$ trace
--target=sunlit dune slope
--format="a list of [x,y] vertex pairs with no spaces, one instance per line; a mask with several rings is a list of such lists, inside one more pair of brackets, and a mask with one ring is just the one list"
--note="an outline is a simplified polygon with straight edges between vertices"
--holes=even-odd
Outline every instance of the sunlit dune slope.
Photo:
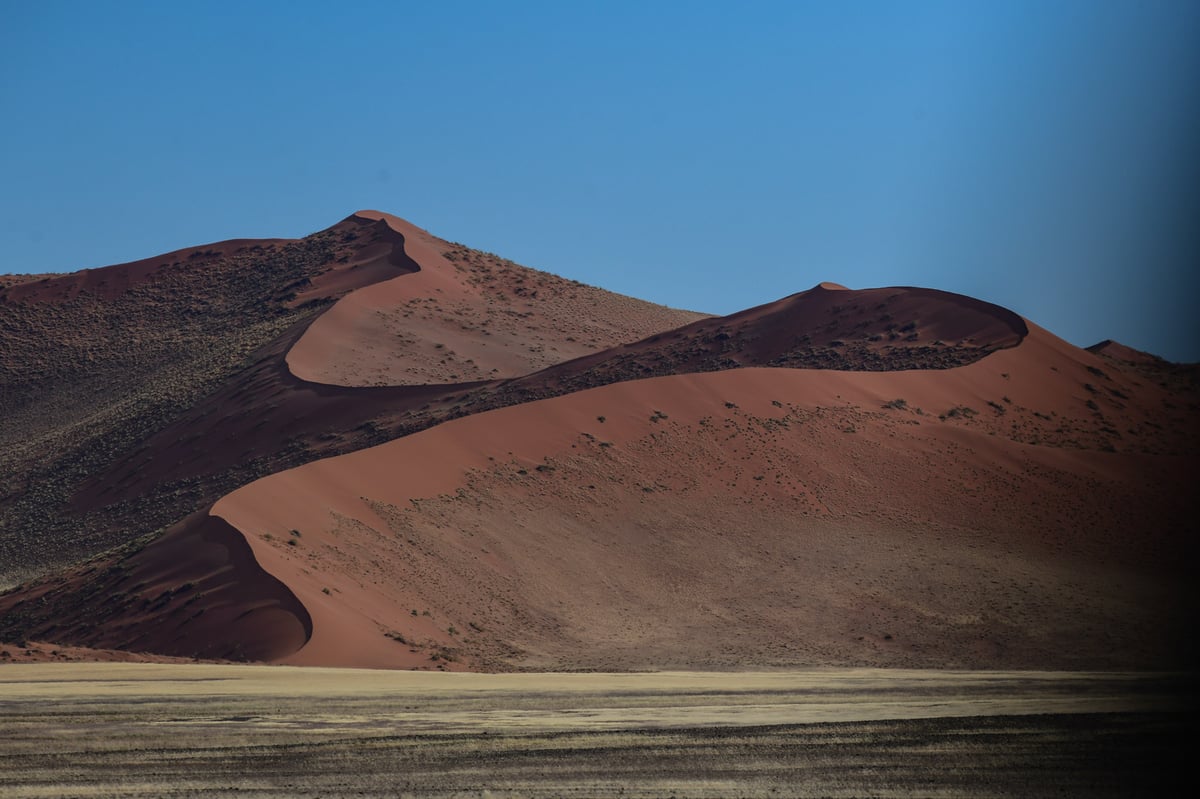
[[[957,369],[874,372],[749,368],[630,381],[462,418],[380,446],[266,477],[224,497],[210,512],[243,534],[261,569],[285,586],[311,617],[311,638],[290,652],[274,647],[270,659],[293,663],[384,667],[618,669],[836,664],[1081,668],[1172,668],[1185,659],[1188,589],[1186,526],[1198,508],[1186,490],[1196,442],[1183,440],[1174,456],[1150,417],[1170,397],[1032,325],[1022,343]],[[191,624],[182,611],[158,620],[177,637]],[[1121,424],[1126,452],[1116,452],[1103,428]],[[1118,397],[1140,388],[1139,403]],[[112,645],[109,636],[80,643]]]
[[[13,278],[0,287],[0,402],[0,570],[41,569],[0,600],[0,640],[42,642],[87,652],[374,667],[461,669],[654,669],[839,665],[1026,668],[1177,668],[1190,663],[1192,529],[1197,509],[1197,372],[1108,342],[1082,351],[1002,307],[959,295],[917,287],[850,290],[831,282],[724,318],[701,318],[577,285],[444,242],[394,217],[364,211],[302,241],[218,244],[192,255],[52,279]],[[117,316],[130,327],[122,337],[104,327]]]
[[289,662],[408,666],[443,647],[470,665],[569,668],[732,667],[746,663],[1103,667],[1166,665],[1178,656],[1172,612],[1187,594],[1180,528],[1196,509],[1176,458],[1022,444],[1035,412],[1082,424],[1093,413],[1072,385],[1092,362],[1078,351],[1040,331],[1024,344],[960,369],[940,372],[864,373],[754,369],[636,381],[463,419],[391,444],[266,478],[221,500],[211,511],[244,532],[262,562],[291,587],[313,616],[313,638]]
[[361,211],[352,217],[370,230],[386,230],[403,241],[404,252],[421,268],[415,273],[362,288],[347,295],[316,321],[288,353],[287,364],[295,376],[312,382],[351,386],[402,385],[457,383],[513,377],[691,322],[704,315],[661,306],[588,286],[441,240],[397,217],[375,211]]

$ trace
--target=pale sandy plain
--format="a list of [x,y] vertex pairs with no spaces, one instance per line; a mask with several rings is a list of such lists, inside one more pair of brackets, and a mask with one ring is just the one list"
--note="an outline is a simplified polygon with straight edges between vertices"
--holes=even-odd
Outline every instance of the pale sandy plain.
[[1168,674],[826,669],[731,673],[697,672],[540,674],[465,674],[255,666],[83,663],[0,667],[0,797],[185,796],[676,796],[1121,796],[1166,789],[1193,718],[1178,698],[1191,692],[1191,678]]

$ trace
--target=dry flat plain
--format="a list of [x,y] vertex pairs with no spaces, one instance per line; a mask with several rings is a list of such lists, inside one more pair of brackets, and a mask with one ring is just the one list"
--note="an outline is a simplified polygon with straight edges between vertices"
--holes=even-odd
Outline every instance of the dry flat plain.
[[753,673],[461,674],[256,666],[73,663],[12,665],[0,668],[0,797],[102,796],[664,796],[1118,796],[1158,794],[1170,788],[1194,722],[1189,708],[1195,685],[1190,677],[1165,674],[834,669]]

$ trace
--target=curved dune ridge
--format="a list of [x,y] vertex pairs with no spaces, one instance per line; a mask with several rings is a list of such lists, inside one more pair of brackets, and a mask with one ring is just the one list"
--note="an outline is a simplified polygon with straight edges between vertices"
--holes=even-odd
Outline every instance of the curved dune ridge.
[[296,377],[316,383],[349,386],[448,384],[515,377],[566,360],[703,318],[703,314],[672,309],[577,283],[446,242],[400,218],[376,211],[361,211],[351,217],[386,227],[401,239],[404,254],[419,266],[419,271],[352,291],[313,323],[287,354],[287,366]]
[[[1195,447],[1155,422],[1169,394],[993,305],[925,289],[830,290],[819,287],[726,319],[709,320],[497,386],[566,395],[534,403],[497,393],[502,405],[377,446],[263,478],[237,490],[150,547],[127,557],[1,599],[0,612],[41,613],[24,627],[38,640],[175,655],[327,665],[408,668],[732,668],[745,664],[790,664],[1135,667],[1176,663],[1171,604],[1183,601],[1172,571],[1180,561],[1178,520],[1188,518],[1178,457],[1149,455]],[[294,427],[296,407],[315,419],[385,408],[403,393],[408,407],[436,388],[347,389],[266,381],[257,391],[273,414]],[[810,340],[842,329],[898,366],[919,354],[932,368],[866,371],[735,367],[723,343],[743,342],[735,355],[753,366],[849,348]],[[628,365],[674,362],[675,373],[650,380],[612,370],[597,389],[587,385],[613,357]],[[234,405],[231,445],[274,433]],[[876,325],[910,326],[918,338],[871,341]],[[233,402],[272,372],[268,357],[248,385],[227,389]],[[129,475],[176,459],[165,450]],[[94,597],[110,595],[119,602],[97,615]],[[213,536],[241,536],[215,555]],[[303,402],[285,413],[277,402],[293,394]],[[714,354],[731,361],[699,375]],[[948,352],[969,360],[949,369]]]
[[[221,411],[267,413],[271,398],[256,407],[237,395],[216,406],[212,396],[261,375],[260,355],[274,360],[279,344],[293,340],[311,320],[345,292],[419,268],[404,256],[399,235],[368,220],[349,219],[295,241],[272,239],[226,242],[114,266],[51,277],[0,281],[0,585],[87,557],[174,522],[277,464],[280,456],[298,452],[295,443],[243,427],[243,440],[269,452],[265,463],[221,435],[238,422]],[[199,471],[184,463],[212,434],[222,438],[223,460],[200,453]],[[107,479],[115,468],[149,460],[149,468]],[[124,498],[131,501],[114,512],[92,513]],[[252,386],[290,397],[290,386]],[[168,443],[148,440],[173,427]],[[163,446],[182,454],[165,462]],[[273,430],[287,426],[287,419],[272,418]],[[165,479],[188,480],[188,484],[162,485]]]
[[[890,288],[831,291],[819,287],[726,317],[702,319],[685,326],[504,381],[367,388],[332,386],[300,380],[279,367],[278,360],[296,353],[289,337],[268,348],[263,358],[174,422],[86,480],[72,500],[76,508],[87,509],[135,499],[160,484],[184,482],[243,463],[268,460],[285,440],[318,453],[331,448],[334,454],[374,443],[378,435],[396,436],[432,425],[445,416],[458,416],[632,379],[755,366],[777,366],[861,370],[937,369],[964,365],[1020,341],[1027,329],[1021,317],[997,306],[950,293],[920,288]],[[372,235],[383,236],[380,225],[360,222]],[[300,342],[307,340],[307,331],[296,331]],[[352,267],[336,274],[355,276]],[[418,277],[408,273],[393,283]]]
[[312,633],[312,620],[306,608],[286,585],[262,568],[246,538],[220,518],[203,513],[192,516],[144,548],[119,558],[101,559],[72,570],[58,578],[32,585],[20,595],[0,598],[0,606],[7,617],[36,616],[48,605],[53,609],[53,621],[41,629],[44,638],[96,650],[118,650],[193,658],[269,661],[289,656],[307,643]]
[[709,371],[754,366],[775,366],[870,371],[950,368],[969,364],[997,350],[1018,345],[1028,331],[1025,321],[1008,309],[960,295],[926,288],[898,287],[856,290],[827,288],[825,283],[791,296],[724,317],[709,318],[635,342],[581,358],[514,382],[538,382],[552,376],[556,383],[576,389],[623,380],[694,371]]
[[[120,446],[83,450],[80,479],[61,486],[66,511],[112,532],[155,530],[191,512],[150,545],[134,545],[0,595],[0,634],[112,652],[337,666],[463,669],[628,669],[835,665],[1025,668],[1175,668],[1188,661],[1188,522],[1200,508],[1186,476],[1196,472],[1195,380],[1193,374],[1108,341],[1082,351],[997,305],[933,289],[904,287],[852,290],[831,282],[721,319],[668,309],[566,281],[446,242],[390,215],[364,211],[298,243],[262,244],[204,248],[57,281],[20,280],[0,290],[28,292],[10,307],[29,317],[38,302],[91,313],[111,290],[136,311],[141,285],[154,285],[152,309],[174,306],[165,278],[197,319],[191,263],[225,276],[259,265],[220,308],[231,321],[260,311],[272,325],[228,347],[229,367],[184,373],[207,327],[173,350],[166,377],[193,380],[194,401],[101,430]],[[67,385],[90,361],[52,374]]]
[[749,369],[628,382],[460,419],[400,440],[264,478],[218,501],[211,512],[244,533],[260,563],[291,588],[313,617],[312,640],[282,662],[318,665],[580,668],[733,667],[739,664],[838,664],[1024,667],[1142,667],[1175,662],[1171,607],[1186,594],[1185,577],[1176,566],[1178,525],[1183,480],[1171,459],[1029,445],[1011,433],[1015,419],[1039,413],[1084,422],[1089,413],[1072,391],[1095,360],[1087,354],[1035,328],[1023,344],[961,369],[936,372],[867,373]]

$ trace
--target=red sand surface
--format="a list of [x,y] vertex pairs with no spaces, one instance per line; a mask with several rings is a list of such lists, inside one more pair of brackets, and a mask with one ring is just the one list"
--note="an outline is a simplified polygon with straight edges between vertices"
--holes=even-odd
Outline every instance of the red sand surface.
[[420,271],[357,289],[316,320],[288,353],[287,364],[294,375],[308,381],[333,385],[368,386],[461,383],[512,377],[694,321],[703,315],[668,308],[577,283],[452,245],[397,217],[375,211],[360,211],[350,219],[371,220],[401,240],[404,253]]
[[[729,317],[704,319],[579,287],[457,248],[388,215],[360,211],[337,229],[359,249],[313,280],[293,301],[350,293],[306,328],[301,324],[258,354],[246,370],[101,474],[74,497],[81,509],[135,500],[157,481],[188,479],[264,458],[285,444],[350,449],[359,441],[420,432],[253,480],[145,547],[103,556],[0,597],[0,614],[24,620],[31,639],[89,648],[188,657],[385,668],[566,669],[731,668],[812,665],[1027,668],[1174,668],[1190,663],[1190,527],[1197,511],[1195,395],[1110,346],[1088,353],[995,305],[926,288],[850,290],[831,283]],[[629,312],[612,326],[578,308],[591,301]]]
[[[865,373],[754,369],[630,382],[466,418],[392,443],[265,478],[221,500],[211,511],[245,533],[261,565],[288,585],[313,616],[313,638],[286,663],[411,667],[444,647],[470,666],[563,668],[730,667],[749,662],[1093,667],[1162,664],[1173,659],[1169,611],[1184,589],[1176,523],[1191,506],[1176,459],[1025,444],[1012,419],[1035,411],[1075,420],[1089,412],[1069,389],[1085,373],[1091,357],[1036,328],[1024,344],[964,368],[936,372]],[[982,409],[976,416],[937,418],[952,407]],[[882,407],[902,397],[905,408]]]

